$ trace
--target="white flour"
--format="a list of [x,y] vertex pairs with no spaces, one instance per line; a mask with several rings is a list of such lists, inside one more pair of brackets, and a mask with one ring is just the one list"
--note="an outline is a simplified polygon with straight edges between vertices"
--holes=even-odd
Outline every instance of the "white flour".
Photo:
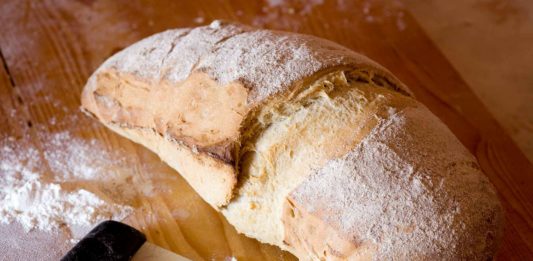
[[65,225],[69,227],[76,226],[84,226],[91,227],[96,223],[108,219],[121,219],[127,216],[131,212],[131,208],[108,203],[92,193],[83,189],[75,191],[64,191],[59,184],[53,183],[43,183],[39,178],[38,174],[32,173],[34,175],[24,175],[19,179],[12,183],[2,184],[7,186],[2,188],[3,192],[0,211],[0,221],[3,223],[10,223],[17,220],[23,227],[27,231],[36,228],[46,231],[53,230]]
[[43,147],[39,150],[24,143],[11,138],[0,140],[0,223],[11,223],[16,221],[21,224],[26,231],[37,229],[45,231],[52,231],[62,228],[68,228],[72,233],[73,227],[91,227],[101,221],[108,219],[122,219],[132,212],[132,207],[112,203],[85,189],[69,189],[68,181],[81,180],[96,180],[101,176],[114,177],[113,173],[108,175],[109,167],[116,163],[111,155],[107,155],[98,144],[74,138],[68,133],[64,132],[48,135],[44,141]]

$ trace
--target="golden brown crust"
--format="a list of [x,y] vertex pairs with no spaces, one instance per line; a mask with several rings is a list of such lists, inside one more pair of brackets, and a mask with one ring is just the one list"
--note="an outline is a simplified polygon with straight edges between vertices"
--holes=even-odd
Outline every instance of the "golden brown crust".
[[244,114],[244,104],[247,96],[246,91],[241,85],[233,84],[222,88],[203,74],[192,75],[189,79],[179,84],[173,85],[162,83],[155,88],[131,75],[119,73],[113,70],[102,71],[96,77],[96,87],[90,95],[82,95],[83,109],[100,120],[114,131],[143,145],[155,152],[166,162],[181,173],[205,200],[215,206],[221,206],[228,203],[237,180],[234,169],[233,149],[234,140],[238,138],[238,128]]
[[181,143],[200,152],[208,153],[230,165],[234,164],[233,143],[239,136],[239,125],[246,112],[246,106],[247,90],[239,84],[229,84],[223,87],[219,86],[204,73],[195,73],[179,84],[161,83],[156,88],[131,75],[117,72],[113,70],[105,70],[96,76],[96,83],[98,87],[93,91],[94,101],[99,109],[100,117],[103,121],[130,128],[149,128],[164,136]]

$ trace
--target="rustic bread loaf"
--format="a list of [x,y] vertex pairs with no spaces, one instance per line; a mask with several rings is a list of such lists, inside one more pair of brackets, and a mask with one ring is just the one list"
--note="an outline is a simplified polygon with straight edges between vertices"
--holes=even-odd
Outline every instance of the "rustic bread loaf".
[[224,215],[240,232],[266,243],[277,245],[303,259],[322,260],[443,259],[447,260],[466,259],[485,260],[494,256],[501,233],[502,210],[495,192],[473,157],[438,118],[413,98],[410,90],[385,69],[369,59],[335,43],[311,36],[252,28],[238,24],[215,21],[211,25],[197,28],[171,30],[146,38],[111,57],[90,78],[82,95],[82,109],[118,133],[149,148],[180,173],[205,200]]

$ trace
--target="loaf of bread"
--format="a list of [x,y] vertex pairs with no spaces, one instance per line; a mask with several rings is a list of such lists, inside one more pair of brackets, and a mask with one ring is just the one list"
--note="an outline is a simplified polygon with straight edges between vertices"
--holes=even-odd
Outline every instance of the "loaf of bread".
[[215,21],[208,26],[165,31],[142,40],[109,58],[90,78],[82,94],[82,109],[116,132],[152,150],[181,174],[206,202],[222,213],[239,232],[289,251],[303,260],[488,260],[494,257],[502,231],[502,208],[493,187],[481,171],[476,160],[441,121],[413,97],[411,91],[387,70],[365,57],[330,41],[307,35],[259,29],[233,23]]

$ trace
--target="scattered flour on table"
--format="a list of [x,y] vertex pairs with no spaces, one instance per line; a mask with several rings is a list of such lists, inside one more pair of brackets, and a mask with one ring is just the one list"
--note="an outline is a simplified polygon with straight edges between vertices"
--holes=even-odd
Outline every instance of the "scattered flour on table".
[[36,173],[26,173],[12,180],[12,182],[2,183],[2,197],[0,211],[0,221],[3,223],[10,223],[17,220],[24,228],[27,231],[37,228],[41,230],[48,231],[58,228],[65,225],[70,227],[75,225],[84,226],[92,226],[96,223],[108,219],[120,219],[124,218],[131,212],[131,208],[106,202],[94,194],[86,190],[68,191],[63,190],[59,184],[51,183],[44,183]]
[[254,16],[254,19],[250,22],[254,26],[263,28],[272,25],[278,28],[285,28],[285,30],[298,31],[302,26],[307,16],[311,15],[314,9],[319,7],[324,4],[324,0],[295,0],[291,1],[281,0],[267,0],[262,7],[260,12]]
[[398,0],[394,0],[386,3],[380,1],[372,0],[367,0],[362,3],[362,9],[363,13],[364,21],[368,23],[382,23],[387,20],[394,20],[396,27],[399,31],[403,31],[407,29],[407,25],[405,19],[405,14],[403,10],[405,9],[403,2]]
[[205,18],[201,16],[199,16],[195,18],[194,19],[193,21],[198,24],[201,24],[205,22]]
[[[405,20],[404,5],[401,0],[393,0],[385,2],[381,0],[364,0],[360,1],[344,0],[331,1],[317,0],[266,0],[260,11],[256,14],[251,22],[253,26],[264,28],[275,28],[289,30],[297,32],[307,23],[307,18],[314,15],[314,10],[319,9],[328,2],[329,4],[333,3],[338,13],[350,14],[349,18],[344,18],[343,21],[346,25],[352,26],[360,21],[369,24],[384,24],[390,21],[394,23],[398,31],[403,31],[407,29],[407,24]],[[330,28],[330,23],[327,19],[321,22],[322,26],[326,29]]]
[[[129,206],[113,203],[85,189],[73,188],[68,184],[80,180],[98,181],[104,177],[111,180],[112,185],[123,185],[122,194],[127,194],[126,187],[132,185],[117,181],[119,175],[114,174],[111,166],[120,164],[121,160],[105,152],[102,147],[94,141],[87,141],[72,137],[67,131],[48,135],[43,142],[43,148],[35,148],[22,141],[11,138],[0,139],[0,223],[8,224],[17,221],[27,231],[37,229],[45,231],[52,231],[62,228],[67,228],[71,230],[76,227],[91,227],[103,220],[112,219],[121,220],[131,213],[133,209]],[[47,172],[48,168],[52,173]]]

